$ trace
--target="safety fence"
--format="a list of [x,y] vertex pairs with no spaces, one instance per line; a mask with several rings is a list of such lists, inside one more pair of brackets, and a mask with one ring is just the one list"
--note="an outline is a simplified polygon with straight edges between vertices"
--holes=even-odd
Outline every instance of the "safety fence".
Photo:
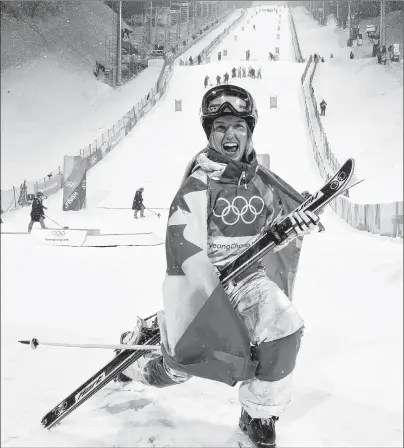
[[292,42],[294,50],[296,62],[302,63],[305,62],[301,52],[300,46],[297,34],[293,17],[291,9],[290,8],[288,9],[289,13],[289,22],[292,38]]
[[[120,140],[130,132],[140,119],[144,117],[165,93],[173,70],[174,62],[179,56],[190,48],[198,41],[203,38],[212,31],[214,27],[219,26],[235,10],[228,12],[219,19],[211,23],[203,33],[198,36],[194,40],[190,40],[187,44],[178,49],[176,53],[172,53],[167,56],[156,83],[150,91],[128,112],[109,129],[99,137],[85,147],[79,150],[79,155],[87,159],[87,170],[91,169],[97,163],[102,159],[117,145]],[[60,166],[57,169],[53,170],[44,178],[34,181],[25,181],[18,187],[13,186],[13,188],[8,190],[1,190],[1,213],[13,211],[25,206],[30,205],[32,197],[35,193],[42,192],[47,197],[59,191],[63,186],[63,171]],[[246,14],[244,9],[240,16],[234,20],[237,22]],[[212,48],[211,43],[203,50],[206,54],[206,48]],[[217,43],[217,37],[213,40]]]
[[[223,32],[218,35],[211,43],[195,56],[192,58],[193,62],[192,64],[190,63],[189,59],[181,60],[179,61],[180,65],[200,65],[201,64],[210,63],[210,58],[209,56],[213,48],[218,45],[219,42],[230,33],[231,30],[242,20],[245,15],[245,9],[241,14],[233,23],[223,30]],[[200,63],[197,61],[200,60]]]
[[[345,196],[341,195],[332,201],[330,205],[338,215],[351,226],[356,229],[384,236],[393,237],[399,237],[403,238],[403,201],[387,203],[373,204],[358,204],[349,199],[349,193]],[[326,182],[340,166],[337,158],[332,152],[318,112],[318,107],[312,84],[318,62],[313,60],[311,55],[301,79],[304,104],[307,123],[315,160],[320,172],[321,176]]]

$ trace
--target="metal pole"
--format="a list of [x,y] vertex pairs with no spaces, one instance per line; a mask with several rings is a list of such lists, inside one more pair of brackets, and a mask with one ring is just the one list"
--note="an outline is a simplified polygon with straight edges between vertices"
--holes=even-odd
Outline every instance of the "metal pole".
[[380,5],[380,48],[381,50],[384,44],[385,46],[385,1],[383,0],[381,0]]
[[117,32],[117,49],[116,51],[117,67],[116,83],[119,87],[121,84],[122,62],[122,40],[121,36],[122,22],[122,1],[118,1],[118,9]]

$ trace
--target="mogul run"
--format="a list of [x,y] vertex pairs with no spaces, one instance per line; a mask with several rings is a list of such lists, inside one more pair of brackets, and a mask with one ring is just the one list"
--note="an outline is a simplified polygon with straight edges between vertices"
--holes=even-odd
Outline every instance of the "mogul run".
[[[315,213],[302,210],[292,213],[304,201],[304,197],[276,175],[258,163],[252,137],[259,116],[254,99],[248,91],[235,85],[226,84],[212,88],[206,92],[202,100],[200,118],[208,143],[188,164],[182,183],[171,204],[166,233],[166,274],[163,286],[163,298],[164,310],[158,312],[155,323],[138,318],[135,328],[121,335],[121,344],[138,344],[154,327],[161,335],[161,350],[143,355],[118,376],[116,380],[123,383],[137,381],[147,385],[161,388],[183,383],[194,376],[221,382],[233,386],[239,381],[240,420],[239,426],[257,448],[274,447],[276,443],[275,424],[291,401],[291,384],[304,326],[303,320],[291,301],[293,288],[303,236],[318,229],[319,219]],[[233,280],[225,284],[220,283],[220,273],[228,266],[272,225],[291,213],[293,232],[282,244]]]

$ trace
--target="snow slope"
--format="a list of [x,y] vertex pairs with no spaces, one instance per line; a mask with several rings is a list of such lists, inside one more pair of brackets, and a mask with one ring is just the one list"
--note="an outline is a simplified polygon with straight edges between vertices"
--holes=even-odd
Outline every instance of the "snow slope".
[[[29,446],[54,447],[146,447],[222,447],[235,428],[240,410],[236,388],[195,378],[181,385],[164,389],[155,389],[133,384],[117,390],[117,384],[110,384],[50,432],[43,430],[38,423],[45,413],[112,357],[111,351],[39,347],[35,352],[15,342],[19,339],[37,338],[50,341],[111,343],[118,340],[121,333],[133,326],[137,315],[146,316],[162,307],[161,287],[165,271],[165,246],[104,249],[39,247],[26,235],[2,235],[2,310],[2,402],[1,445],[5,447]],[[382,446],[399,448],[403,442],[402,419],[402,242],[359,232],[350,228],[328,208],[322,219],[327,231],[307,237],[304,242],[293,302],[306,320],[305,335],[296,370],[293,399],[287,412],[278,422],[278,447]],[[203,66],[176,67],[166,94],[156,106],[112,152],[88,173],[88,208],[80,212],[62,213],[60,194],[46,201],[49,216],[63,225],[101,228],[102,232],[151,231],[163,236],[168,212],[163,210],[161,220],[148,211],[144,220],[133,221],[131,210],[109,210],[96,207],[130,207],[135,187],[144,186],[147,207],[169,207],[188,161],[206,142],[198,117],[204,77],[229,70],[248,46],[265,58],[254,62],[263,69],[263,80],[237,79],[236,83],[249,89],[256,99],[260,115],[255,135],[256,150],[270,153],[272,169],[299,190],[317,188],[322,184],[311,151],[301,101],[300,84],[301,66],[289,60],[271,64],[265,59],[269,48],[274,47],[273,17],[268,13],[255,17],[256,34],[248,32],[236,42],[226,45],[233,59]],[[9,215],[3,230],[25,230],[28,222],[26,209]],[[269,97],[275,89],[279,98],[279,109],[269,109]],[[174,100],[183,98],[183,113],[174,113]]]
[[[325,63],[318,64],[313,84],[317,101],[324,99],[328,104],[325,117],[321,117],[331,150],[340,162],[350,157],[355,158],[358,173],[367,179],[352,191],[351,198],[356,203],[381,203],[403,200],[403,151],[402,147],[403,121],[403,63],[393,63],[383,66],[378,64],[376,58],[365,58],[366,51],[358,47],[354,48],[346,47],[347,36],[340,38],[341,33],[347,34],[337,29],[331,20],[327,26],[320,26],[303,7],[295,7],[292,11],[303,57],[308,58],[310,54],[317,53],[325,57]],[[348,59],[351,49],[356,55],[354,60]],[[366,47],[367,39],[364,32],[364,42]],[[397,13],[392,13],[397,22]],[[330,59],[331,52],[335,58]]]
[[[33,181],[44,177],[52,170],[63,169],[63,158],[65,154],[76,155],[110,128],[155,86],[164,60],[149,60],[149,67],[132,80],[116,90],[96,79],[93,74],[96,60],[105,60],[105,38],[115,33],[116,14],[101,1],[88,2],[62,2],[60,16],[50,18],[44,22],[37,20],[30,25],[2,16],[1,41],[2,58],[1,91],[1,189],[8,189],[21,184],[24,179]],[[241,13],[237,9],[225,22],[204,36],[197,44],[201,48],[205,47]]]

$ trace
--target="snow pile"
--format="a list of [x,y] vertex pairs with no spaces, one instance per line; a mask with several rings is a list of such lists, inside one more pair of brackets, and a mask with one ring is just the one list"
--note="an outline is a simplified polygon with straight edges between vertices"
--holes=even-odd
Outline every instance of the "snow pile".
[[[328,105],[325,117],[321,117],[331,150],[340,162],[351,156],[356,160],[357,173],[367,180],[352,190],[351,199],[360,203],[378,203],[402,200],[403,168],[402,136],[403,130],[403,106],[402,102],[403,92],[402,64],[392,63],[385,66],[377,64],[376,58],[359,59],[349,60],[350,50],[356,51],[361,47],[351,48],[342,43],[333,25],[321,26],[311,17],[305,8],[296,7],[292,11],[302,52],[305,59],[311,54],[317,53],[325,58],[325,63],[319,63],[313,81],[315,93],[318,103],[324,98]],[[335,58],[330,58],[332,52]]]

